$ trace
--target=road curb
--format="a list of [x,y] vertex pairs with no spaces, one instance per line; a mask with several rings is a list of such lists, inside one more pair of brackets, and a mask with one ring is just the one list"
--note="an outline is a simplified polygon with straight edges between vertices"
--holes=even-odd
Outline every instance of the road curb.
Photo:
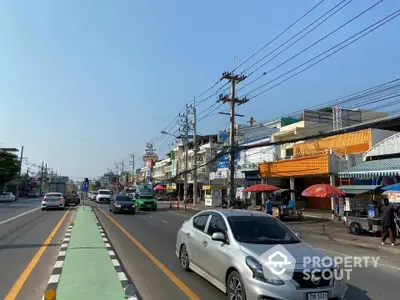
[[[69,245],[71,233],[73,228],[73,224],[72,226],[71,223],[68,226],[63,239],[57,258],[57,260],[54,266],[45,290],[45,294],[48,292],[52,293],[52,291],[56,292],[57,290],[58,284],[62,273],[62,269],[64,264],[65,259],[67,250]],[[69,221],[70,222],[75,220],[77,212],[76,210],[73,211],[72,216]],[[42,300],[45,300],[45,295],[42,295]]]
[[133,282],[127,275],[127,273],[124,268],[111,242],[101,224],[94,209],[92,209],[92,213],[99,231],[109,255],[121,284],[124,291],[124,293],[129,285],[133,286],[135,291],[135,295],[130,296],[125,299],[132,300],[142,300]]

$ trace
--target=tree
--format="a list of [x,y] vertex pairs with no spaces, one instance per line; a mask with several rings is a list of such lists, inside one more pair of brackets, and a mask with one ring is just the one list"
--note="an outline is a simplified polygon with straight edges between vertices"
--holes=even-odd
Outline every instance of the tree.
[[90,190],[92,191],[96,191],[100,189],[101,188],[101,184],[100,181],[96,180],[92,182],[90,186]]
[[16,178],[18,175],[20,168],[20,163],[17,155],[4,151],[0,150],[0,186],[2,186],[8,182]]

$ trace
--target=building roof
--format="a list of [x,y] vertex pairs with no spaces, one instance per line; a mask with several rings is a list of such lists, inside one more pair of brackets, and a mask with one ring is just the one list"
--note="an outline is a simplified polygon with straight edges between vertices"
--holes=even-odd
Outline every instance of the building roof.
[[392,158],[368,161],[362,163],[338,174],[340,178],[370,178],[388,176],[400,176],[400,157]]

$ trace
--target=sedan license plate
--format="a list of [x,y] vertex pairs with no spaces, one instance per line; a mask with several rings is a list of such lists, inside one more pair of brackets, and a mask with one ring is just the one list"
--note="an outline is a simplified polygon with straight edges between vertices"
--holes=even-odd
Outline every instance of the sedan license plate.
[[308,300],[328,300],[328,292],[321,292],[317,293],[309,293],[307,297]]

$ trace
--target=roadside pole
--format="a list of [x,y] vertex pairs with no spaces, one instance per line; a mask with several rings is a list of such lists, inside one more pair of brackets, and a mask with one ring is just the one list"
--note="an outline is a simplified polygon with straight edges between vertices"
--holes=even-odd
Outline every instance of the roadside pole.
[[220,80],[227,79],[231,84],[231,96],[227,95],[220,95],[219,100],[216,102],[229,103],[230,105],[230,127],[229,150],[229,154],[230,158],[229,163],[229,189],[228,206],[230,206],[231,202],[235,200],[234,182],[235,176],[235,139],[235,104],[241,105],[249,101],[246,97],[242,99],[236,99],[236,84],[244,80],[247,77],[244,75],[235,75],[234,71],[235,69],[235,61],[232,72],[223,72]]
[[197,143],[197,134],[196,129],[197,131],[196,124],[197,120],[196,111],[196,102],[194,97],[194,102],[192,107],[193,113],[193,161],[193,205],[195,205],[197,200],[197,150],[198,152]]

